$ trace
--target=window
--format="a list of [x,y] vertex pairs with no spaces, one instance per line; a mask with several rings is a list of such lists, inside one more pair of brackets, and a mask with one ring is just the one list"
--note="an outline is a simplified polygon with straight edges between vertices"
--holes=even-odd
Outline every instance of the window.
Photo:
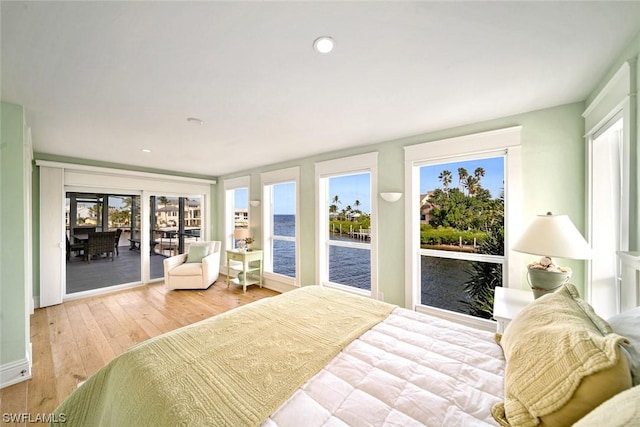
[[377,192],[377,153],[370,153],[316,164],[316,177],[318,189],[318,261],[319,282],[324,285],[334,286],[371,296],[378,297],[377,280],[376,209],[376,198],[371,196]]
[[298,238],[299,234],[297,192],[299,177],[299,167],[265,173],[261,176],[263,188],[263,210],[264,272],[276,275],[277,280],[288,282],[297,285],[297,274],[299,270],[299,261]]
[[[632,129],[637,129],[638,118],[633,109],[636,102],[635,95],[636,57],[623,64],[594,98],[584,112],[588,161],[587,173],[588,191],[588,239],[593,249],[592,258],[588,261],[587,298],[598,314],[606,318],[620,311],[634,306],[635,296],[635,278],[629,283],[622,283],[620,278],[621,268],[615,251],[625,252],[634,246],[638,229],[637,209],[633,194],[633,177],[637,172],[634,150],[635,140]],[[627,274],[621,279],[626,281]]]
[[405,147],[407,209],[406,232],[407,238],[406,249],[409,260],[406,275],[407,306],[477,326],[492,327],[484,320],[491,317],[494,286],[505,286],[520,278],[518,264],[519,254],[504,250],[517,234],[521,216],[519,211],[520,161],[520,128],[518,127]]
[[621,268],[616,252],[628,250],[628,238],[623,230],[628,228],[628,221],[622,214],[627,210],[623,207],[628,204],[626,194],[622,192],[623,184],[624,168],[623,152],[624,140],[623,135],[624,119],[619,115],[589,137],[590,160],[589,169],[590,228],[589,239],[592,246],[592,257],[589,263],[589,272],[591,288],[591,297],[601,311],[609,316],[618,312],[620,303],[615,297],[620,286]]
[[225,222],[226,248],[236,248],[238,243],[234,238],[234,231],[237,229],[250,229],[250,222],[248,204],[248,192],[250,181],[249,176],[224,180],[225,196]]
[[493,157],[482,157],[471,160],[440,162],[420,166],[420,225],[419,232],[421,261],[420,270],[420,304],[485,318],[491,318],[493,289],[503,284],[504,244],[504,154]]

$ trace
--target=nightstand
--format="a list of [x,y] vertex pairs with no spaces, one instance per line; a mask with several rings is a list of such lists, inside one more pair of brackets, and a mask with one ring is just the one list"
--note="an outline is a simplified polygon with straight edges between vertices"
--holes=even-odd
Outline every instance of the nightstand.
[[495,292],[493,311],[493,317],[497,322],[497,332],[502,334],[508,324],[525,306],[534,301],[533,293],[529,290],[513,289],[512,288],[496,287]]
[[[231,283],[238,284],[243,286],[243,292],[245,292],[248,285],[259,284],[262,288],[263,258],[263,250],[227,250],[227,284],[229,288]],[[239,271],[237,278],[231,278],[231,270]]]

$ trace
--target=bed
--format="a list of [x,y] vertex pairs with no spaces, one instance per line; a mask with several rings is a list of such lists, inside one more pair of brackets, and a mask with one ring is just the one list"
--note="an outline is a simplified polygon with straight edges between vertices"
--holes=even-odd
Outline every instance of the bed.
[[[513,389],[505,385],[509,375],[507,364],[515,341],[506,329],[501,347],[493,334],[376,301],[320,286],[308,286],[278,296],[261,300],[136,345],[93,375],[56,409],[57,418],[72,426],[161,425],[216,426],[346,426],[411,425],[448,426],[527,425],[508,422]],[[627,339],[614,333],[604,341],[627,345]]]

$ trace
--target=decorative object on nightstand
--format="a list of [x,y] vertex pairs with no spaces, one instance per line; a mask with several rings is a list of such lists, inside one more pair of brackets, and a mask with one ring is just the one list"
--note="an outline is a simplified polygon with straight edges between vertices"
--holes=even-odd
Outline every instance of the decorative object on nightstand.
[[238,228],[234,230],[233,238],[237,241],[237,248],[241,250],[245,250],[247,245],[247,239],[250,239],[249,230],[246,228]]
[[[227,250],[227,286],[229,287],[231,283],[243,286],[243,293],[249,285],[258,284],[262,287],[263,259],[263,250],[257,250],[247,251],[245,250]],[[232,278],[232,271],[238,271],[237,277]]]
[[252,251],[251,246],[254,242],[254,240],[251,236],[245,238],[246,250],[248,251]]
[[537,215],[528,225],[519,240],[513,245],[512,249],[518,252],[543,256],[538,262],[529,264],[527,277],[535,298],[556,290],[569,280],[572,272],[569,268],[557,266],[551,257],[557,257],[571,259],[589,259],[591,255],[591,249],[589,245],[567,215],[554,215],[549,211],[546,215]]

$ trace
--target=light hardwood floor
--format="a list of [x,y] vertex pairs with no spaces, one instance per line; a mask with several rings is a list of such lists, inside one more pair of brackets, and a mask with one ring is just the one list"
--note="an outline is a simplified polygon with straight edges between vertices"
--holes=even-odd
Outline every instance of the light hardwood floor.
[[163,282],[110,294],[70,301],[56,306],[36,310],[31,317],[31,337],[33,357],[32,379],[17,384],[0,390],[0,414],[49,414],[83,381],[111,360],[131,346],[147,339],[265,297],[275,296],[277,292],[253,286],[244,294],[241,287],[227,288],[225,280],[219,280],[206,290],[192,290],[166,291]]

